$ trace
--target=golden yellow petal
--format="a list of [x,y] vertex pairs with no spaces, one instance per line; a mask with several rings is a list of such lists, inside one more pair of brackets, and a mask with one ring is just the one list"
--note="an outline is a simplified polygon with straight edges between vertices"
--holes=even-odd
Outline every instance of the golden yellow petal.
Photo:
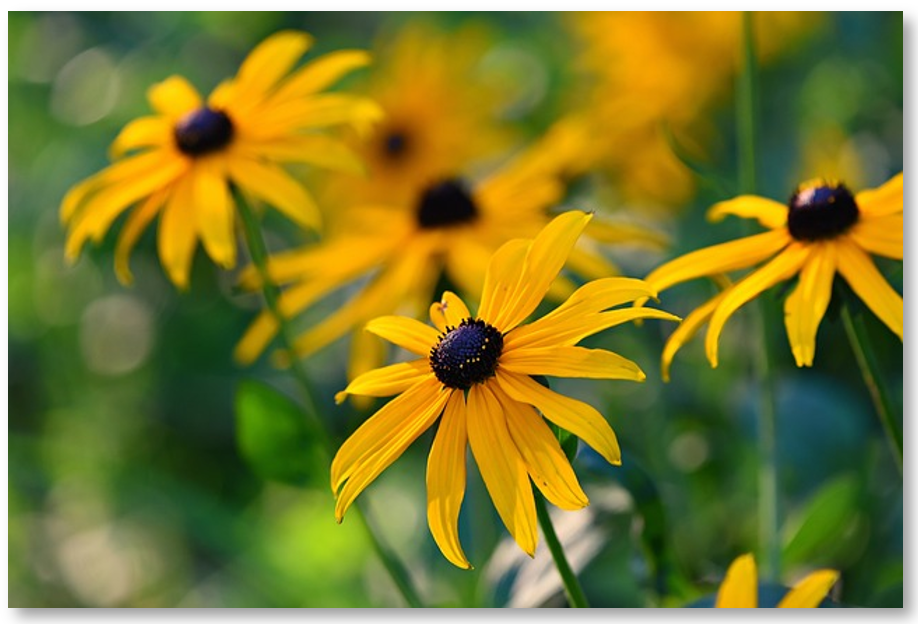
[[248,365],[254,362],[261,354],[280,329],[273,312],[265,310],[260,313],[246,330],[244,334],[234,348],[233,357],[235,361],[243,365]]
[[248,123],[244,126],[246,134],[255,140],[286,136],[295,130],[313,129],[341,125],[346,125],[352,128],[361,136],[366,136],[384,116],[383,112],[376,103],[368,99],[337,93],[333,93],[285,102],[275,106],[267,107],[262,111],[257,120]]
[[848,235],[852,241],[867,252],[899,260],[903,260],[904,218],[902,213],[878,217],[870,217],[862,215],[858,222],[852,227]]
[[724,296],[712,315],[709,324],[705,344],[707,356],[712,367],[717,367],[718,340],[724,325],[731,315],[743,305],[770,287],[795,275],[804,263],[811,251],[811,246],[795,243],[787,248],[767,264],[746,276],[726,291]]
[[366,326],[366,330],[408,350],[419,355],[427,356],[438,341],[438,331],[434,328],[409,317],[391,316],[386,316],[373,319]]
[[267,38],[252,50],[243,62],[237,74],[235,82],[236,97],[255,100],[262,99],[267,92],[289,72],[303,54],[312,46],[313,38],[305,32],[288,30],[278,32]]
[[832,570],[824,569],[815,571],[803,579],[790,591],[784,597],[778,604],[777,608],[817,608],[839,578],[839,572]]
[[368,371],[358,376],[342,391],[336,394],[336,402],[340,403],[350,394],[383,397],[402,393],[432,373],[427,358],[422,358],[409,362],[399,363]]
[[504,244],[495,252],[490,261],[487,270],[478,313],[479,318],[505,331],[503,327],[497,326],[496,321],[503,309],[509,305],[509,298],[515,288],[523,269],[523,263],[530,246],[530,241],[523,239],[513,239]]
[[798,284],[785,301],[785,324],[790,344],[798,367],[811,366],[815,355],[817,330],[830,301],[836,268],[835,247],[833,242],[813,243],[813,251],[801,271]]
[[174,75],[160,82],[153,85],[147,90],[147,98],[152,108],[158,113],[166,116],[173,122],[184,115],[202,107],[203,101],[196,89],[184,78],[180,76]]
[[730,566],[717,594],[715,607],[724,608],[756,608],[758,604],[758,585],[756,565],[753,556],[748,553],[737,558]]
[[535,381],[527,375],[522,375],[498,369],[496,378],[502,390],[514,400],[534,406],[549,420],[578,437],[595,450],[613,465],[621,465],[621,452],[614,432],[602,415],[590,405],[554,392]]
[[131,252],[145,229],[155,217],[169,195],[166,189],[153,194],[138,208],[131,212],[119,235],[114,254],[115,273],[120,282],[125,285],[130,285],[133,280],[129,262]]
[[866,253],[845,238],[837,238],[837,254],[838,270],[861,300],[867,305],[881,321],[901,339],[903,339],[903,322],[904,312],[903,299],[889,284]]
[[260,142],[241,143],[237,148],[244,154],[252,159],[264,158],[279,162],[300,162],[327,169],[361,175],[365,173],[365,164],[346,144],[334,138],[315,134],[306,136],[288,136],[272,140]]
[[499,367],[503,370],[526,375],[540,375],[562,377],[575,377],[605,379],[622,379],[636,381],[644,381],[646,376],[637,364],[611,351],[573,346],[549,346],[543,347],[504,350],[499,361]]
[[471,314],[467,307],[460,297],[450,291],[445,291],[442,296],[440,301],[432,305],[431,310],[431,318],[433,321],[436,314],[437,321],[442,321],[445,327],[439,331],[444,331],[447,326],[455,328],[465,319],[471,318]]
[[193,195],[192,180],[190,176],[186,176],[177,183],[174,191],[163,210],[160,218],[157,240],[160,262],[172,282],[180,289],[187,289],[192,261],[197,242],[197,234],[193,220]]
[[233,181],[245,192],[249,192],[273,206],[299,225],[311,229],[318,229],[321,224],[321,214],[311,195],[282,168],[272,163],[239,158],[229,158],[227,162],[228,172]]
[[550,502],[564,510],[577,510],[586,506],[590,503],[579,483],[571,465],[550,428],[531,406],[513,400],[500,389],[499,384],[491,384],[490,386],[503,409],[511,438],[523,459],[531,479]]
[[325,89],[333,84],[352,71],[370,64],[371,58],[367,51],[357,50],[340,50],[316,58],[290,76],[278,90],[273,99],[275,101],[281,101],[289,99],[297,99]]
[[573,345],[584,338],[604,330],[624,323],[642,319],[656,319],[679,322],[680,318],[667,312],[652,308],[641,307],[590,314],[565,320],[553,318],[552,322],[520,326],[506,335],[504,345],[505,350],[521,348],[546,347],[553,345]]
[[458,524],[461,505],[464,498],[466,482],[467,417],[464,392],[452,392],[444,411],[428,457],[426,482],[427,488],[427,516],[431,534],[444,556],[457,567],[468,569],[473,568],[464,553],[459,539]]
[[163,146],[172,145],[173,137],[172,132],[173,128],[168,119],[156,116],[149,116],[136,119],[128,123],[120,132],[109,148],[109,156],[113,159],[123,156],[127,151],[154,146]]
[[586,231],[590,239],[607,244],[632,244],[653,249],[665,249],[669,244],[669,239],[664,233],[637,223],[607,221],[594,218],[587,227]]
[[888,181],[876,189],[866,190],[856,194],[855,200],[862,213],[875,217],[888,215],[903,211],[903,174],[899,173]]
[[725,290],[700,306],[690,313],[674,331],[667,340],[661,356],[661,377],[666,382],[670,382],[670,366],[677,351],[694,336],[703,325],[707,322],[726,294]]
[[234,226],[235,205],[230,194],[225,173],[217,160],[204,158],[196,161],[193,174],[194,185],[193,189],[194,199],[193,213],[198,231],[205,249],[213,261],[222,268],[229,269],[235,266],[237,249]]
[[786,226],[789,207],[776,201],[753,195],[743,195],[729,200],[717,203],[708,210],[707,217],[712,222],[721,221],[726,215],[732,215],[748,219],[757,219],[761,225],[770,229],[782,228]]
[[502,521],[519,546],[530,556],[534,556],[538,536],[536,524],[535,502],[525,464],[508,430],[506,419],[502,406],[485,384],[476,384],[469,389],[467,410],[468,436],[470,446],[485,485]]

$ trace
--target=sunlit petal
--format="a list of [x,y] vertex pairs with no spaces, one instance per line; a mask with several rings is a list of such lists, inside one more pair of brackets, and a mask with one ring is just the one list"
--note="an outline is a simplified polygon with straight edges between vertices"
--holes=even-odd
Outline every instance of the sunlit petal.
[[721,220],[728,215],[732,215],[748,219],[756,219],[762,225],[770,229],[782,228],[786,225],[789,207],[776,201],[753,195],[743,195],[729,200],[717,203],[709,209],[707,215],[708,219],[715,222]]
[[899,173],[881,186],[874,189],[862,191],[856,194],[855,201],[862,212],[874,217],[884,216],[903,211],[903,174]]
[[577,377],[603,379],[623,379],[642,382],[647,377],[635,363],[613,352],[600,349],[590,349],[574,346],[553,346],[505,350],[500,360],[500,369],[526,375],[539,375],[563,377]]
[[803,579],[790,591],[784,597],[778,604],[777,608],[817,608],[839,578],[839,572],[832,570],[825,569],[815,571]]
[[904,306],[902,297],[893,289],[876,267],[874,263],[867,254],[849,241],[842,238],[837,241],[837,254],[838,270],[857,295],[880,320],[901,339],[903,339]]
[[852,241],[867,252],[899,260],[903,260],[904,217],[902,213],[873,218],[862,217],[851,229],[848,234]]
[[428,355],[430,351],[438,342],[438,331],[434,328],[409,317],[389,316],[375,318],[366,325],[366,330],[408,350],[419,355]]
[[337,403],[341,403],[345,398],[347,394],[362,395],[380,397],[390,396],[404,392],[421,380],[431,374],[430,366],[426,357],[415,361],[399,363],[368,371],[358,376],[342,391],[336,394],[335,398]]
[[173,121],[190,112],[202,107],[203,101],[196,89],[184,78],[180,76],[174,75],[150,87],[147,92],[147,98],[152,108],[157,112],[168,117]]
[[799,283],[785,301],[785,324],[790,344],[798,367],[811,366],[815,355],[817,330],[830,301],[836,268],[835,245],[831,243],[814,244],[814,249],[800,273]]
[[756,608],[758,604],[758,585],[756,565],[752,554],[747,554],[739,557],[731,564],[717,594],[715,606],[721,608]]

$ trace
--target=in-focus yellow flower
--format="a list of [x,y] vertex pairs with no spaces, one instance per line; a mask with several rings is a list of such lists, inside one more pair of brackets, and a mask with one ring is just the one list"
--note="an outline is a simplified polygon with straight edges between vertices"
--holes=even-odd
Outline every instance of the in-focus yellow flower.
[[147,97],[156,115],[139,118],[127,124],[110,147],[115,163],[72,188],[63,200],[60,216],[69,229],[65,256],[74,261],[89,238],[99,242],[117,217],[135,204],[121,232],[115,254],[115,268],[120,281],[130,283],[129,255],[143,231],[159,214],[158,249],[161,262],[170,279],[180,288],[187,287],[193,255],[199,238],[208,254],[220,267],[231,268],[236,263],[235,208],[231,187],[272,205],[302,227],[317,228],[321,216],[310,194],[277,163],[296,162],[349,171],[361,171],[360,161],[345,145],[317,131],[336,125],[348,125],[364,133],[381,116],[378,107],[366,98],[337,93],[319,93],[345,74],[370,62],[364,51],[349,50],[330,53],[290,73],[299,59],[311,46],[313,38],[304,32],[283,31],[269,37],[247,56],[235,78],[221,83],[205,102],[189,82],[175,75],[151,87]]
[[556,217],[533,240],[513,239],[499,248],[488,264],[478,315],[474,317],[460,298],[449,291],[428,309],[435,328],[408,317],[388,316],[372,320],[365,329],[417,355],[418,359],[370,371],[354,379],[336,398],[339,402],[348,394],[371,396],[399,395],[370,418],[341,446],[331,465],[331,486],[337,497],[336,514],[339,523],[354,499],[420,435],[440,419],[427,466],[428,520],[432,535],[446,558],[458,567],[471,568],[458,540],[458,519],[466,482],[466,448],[468,444],[500,517],[520,547],[531,556],[537,544],[536,514],[530,479],[549,501],[563,509],[576,510],[589,503],[555,436],[540,415],[583,440],[612,464],[620,464],[621,454],[614,432],[599,412],[589,405],[556,393],[534,380],[533,375],[642,381],[646,376],[635,363],[609,351],[574,346],[582,339],[600,331],[638,318],[679,319],[663,311],[633,307],[614,310],[609,308],[655,294],[642,280],[619,277],[598,280],[585,284],[553,312],[528,324],[521,324],[541,302],[592,215],[573,210]]
[[507,123],[499,121],[500,108],[508,99],[506,87],[488,79],[483,61],[492,44],[486,28],[471,23],[452,31],[446,31],[424,22],[413,21],[382,38],[374,48],[374,64],[361,91],[380,105],[386,115],[370,136],[350,144],[367,165],[368,176],[329,176],[322,203],[334,214],[358,203],[400,203],[412,201],[418,189],[469,168],[471,164],[496,155],[507,147],[514,136]]
[[[373,318],[385,314],[400,313],[420,318],[435,295],[435,286],[443,271],[462,293],[480,294],[488,261],[496,249],[511,238],[534,237],[551,218],[547,210],[560,201],[566,189],[559,179],[569,156],[575,155],[578,135],[561,129],[522,153],[497,172],[473,185],[461,177],[447,177],[416,189],[416,196],[404,204],[389,205],[374,203],[347,209],[322,243],[278,254],[269,260],[269,274],[276,283],[290,286],[280,295],[280,309],[287,318],[298,315],[326,295],[361,278],[372,277],[351,299],[296,339],[296,355],[306,357]],[[569,267],[587,280],[618,274],[617,267],[601,252],[599,243],[627,241],[660,246],[659,236],[642,228],[595,219],[571,255]],[[269,311],[261,312],[236,347],[236,360],[248,364],[260,355],[279,330],[275,316]],[[379,340],[358,331],[352,344],[350,377],[381,364],[382,353],[371,345]],[[575,289],[568,278],[558,277],[549,295],[561,300]],[[257,287],[259,274],[251,268],[242,275],[242,286]]]
[[[719,608],[758,608],[758,584],[755,560],[751,554],[746,554],[737,558],[730,566],[718,592],[715,606]],[[839,577],[839,573],[833,570],[821,569],[811,573],[794,586],[778,603],[777,608],[817,608]]]
[[[706,113],[727,95],[739,67],[742,37],[742,17],[739,11],[607,11],[599,12],[571,12],[564,17],[581,49],[573,61],[584,79],[582,88],[571,90],[572,109],[580,110],[592,127],[599,130],[596,140],[589,145],[593,166],[609,172],[627,200],[653,202],[663,206],[680,206],[694,190],[693,173],[675,156],[664,131],[665,127],[698,157],[703,154],[716,136]],[[754,13],[754,27],[759,60],[768,64],[823,20],[822,14],[811,12],[769,12]]]
[[755,269],[692,312],[668,339],[662,357],[663,377],[668,380],[668,367],[679,348],[707,322],[706,353],[712,367],[717,367],[718,339],[727,320],[743,305],[770,287],[799,275],[798,283],[784,303],[785,324],[791,348],[798,366],[811,366],[815,355],[817,330],[829,303],[836,272],[842,276],[854,292],[880,320],[902,340],[903,334],[903,300],[877,269],[870,254],[901,260],[903,256],[903,179],[900,173],[878,188],[853,194],[841,183],[817,179],[799,186],[786,205],[762,197],[747,195],[716,204],[709,210],[708,219],[717,220],[729,215],[756,219],[770,231],[692,252],[662,265],[645,278],[655,289],[662,291],[684,281],[752,267],[767,260],[766,264]]

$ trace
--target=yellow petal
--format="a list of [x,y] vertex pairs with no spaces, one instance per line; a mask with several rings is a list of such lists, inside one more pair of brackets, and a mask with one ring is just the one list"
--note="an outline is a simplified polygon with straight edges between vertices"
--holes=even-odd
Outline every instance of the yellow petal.
[[234,348],[233,357],[235,361],[243,365],[250,365],[258,358],[280,329],[277,320],[272,311],[263,310],[249,326]]
[[506,348],[498,361],[501,369],[520,374],[605,379],[623,379],[635,381],[644,381],[647,377],[635,363],[611,351],[573,346],[551,346],[508,350]]
[[696,334],[701,327],[709,320],[714,311],[726,295],[726,290],[709,300],[689,314],[668,338],[661,356],[661,377],[666,382],[670,381],[670,369],[671,363],[677,351]]
[[427,516],[431,533],[440,550],[449,561],[460,568],[469,569],[473,568],[464,553],[459,539],[458,524],[461,505],[464,498],[466,482],[466,469],[467,423],[465,398],[463,392],[453,392],[445,408],[428,457],[426,482],[427,488]]
[[497,384],[491,384],[494,393],[503,409],[511,438],[522,456],[531,479],[550,502],[562,509],[569,510],[581,509],[589,504],[589,500],[583,491],[572,468],[557,439],[548,426],[530,405],[515,401],[506,395]]
[[469,443],[485,485],[502,521],[520,547],[530,556],[534,556],[537,540],[536,516],[534,499],[525,464],[507,428],[506,418],[501,405],[485,384],[472,385],[468,395],[467,415]]
[[198,159],[194,165],[192,175],[193,181],[194,205],[193,210],[198,231],[205,249],[213,261],[224,269],[229,269],[235,266],[237,249],[234,227],[235,206],[230,193],[225,175],[218,162],[212,159]]
[[775,229],[785,227],[789,210],[788,206],[773,200],[753,195],[743,195],[726,201],[720,202],[711,207],[707,214],[708,220],[716,222],[721,220],[728,215],[734,215],[742,218],[758,220],[760,224],[770,229]]
[[269,162],[258,162],[250,159],[232,158],[227,161],[228,173],[238,186],[270,204],[302,227],[313,229],[318,229],[322,221],[319,210],[310,194],[297,182],[279,166]]
[[411,318],[396,316],[386,316],[373,319],[366,326],[366,330],[408,350],[419,355],[427,356],[438,341],[438,333],[436,329]]
[[861,212],[876,217],[888,215],[903,211],[903,174],[899,173],[888,181],[876,189],[866,190],[856,194],[855,200]]
[[817,330],[830,301],[836,268],[835,245],[830,242],[813,244],[813,251],[801,271],[798,284],[785,301],[785,324],[790,344],[798,367],[811,366],[815,355]]
[[621,465],[621,452],[614,432],[602,415],[590,405],[557,393],[543,386],[527,375],[522,375],[498,369],[496,378],[502,390],[514,400],[534,406],[549,420],[578,437],[595,450],[613,465]]
[[166,189],[153,194],[139,207],[131,212],[119,235],[114,254],[114,261],[116,276],[123,285],[130,285],[133,280],[129,262],[131,252],[145,229],[159,212],[168,196]]
[[147,92],[147,98],[152,108],[158,113],[168,117],[174,122],[184,115],[203,106],[202,98],[194,87],[183,77],[174,75],[150,87]]
[[679,257],[659,267],[644,279],[657,291],[662,291],[676,284],[700,277],[750,267],[773,255],[788,245],[792,240],[786,229],[775,230],[698,250]]
[[319,57],[309,63],[288,78],[278,90],[274,97],[276,101],[299,98],[325,89],[352,71],[370,64],[371,60],[370,56],[367,52],[359,50],[340,50]]
[[848,235],[852,241],[867,252],[899,260],[903,260],[904,215],[900,213],[879,217],[872,217],[862,216],[849,232]]
[[509,298],[519,279],[523,269],[523,263],[530,246],[531,242],[524,239],[513,239],[501,246],[493,255],[488,265],[478,314],[478,318],[482,319],[492,325],[496,325],[496,320],[504,307],[509,306]]
[[177,183],[175,190],[163,210],[160,220],[157,240],[160,260],[163,267],[172,282],[180,289],[187,289],[192,261],[197,242],[197,234],[193,220],[193,192],[191,178],[186,176]]
[[768,263],[745,277],[728,290],[712,315],[709,324],[705,343],[707,356],[712,367],[717,367],[718,340],[724,325],[731,315],[743,305],[770,287],[795,275],[806,260],[811,250],[810,246],[794,243]]
[[866,253],[844,238],[838,238],[837,243],[837,254],[838,270],[861,300],[867,305],[881,321],[901,339],[903,339],[903,322],[904,312],[903,299],[889,284]]
[[445,291],[442,296],[440,301],[431,305],[430,312],[430,318],[441,332],[446,331],[447,327],[456,327],[465,319],[471,318],[471,314],[463,301],[454,293],[450,291]]
[[758,585],[755,561],[751,553],[739,557],[731,564],[717,594],[715,606],[721,608],[756,608],[758,604]]
[[235,82],[237,96],[249,99],[260,99],[282,78],[287,74],[300,58],[312,45],[313,39],[308,33],[288,30],[276,33],[264,40],[246,57],[237,74]]
[[590,239],[607,244],[633,244],[655,249],[664,249],[669,243],[668,237],[663,233],[637,223],[613,222],[595,219],[590,222],[586,230]]
[[265,109],[255,125],[246,126],[246,133],[253,138],[273,138],[286,135],[295,130],[313,129],[341,125],[351,126],[359,135],[364,136],[385,116],[376,103],[368,99],[338,93],[315,96],[301,100],[293,100]]
[[815,571],[806,577],[784,596],[777,606],[779,608],[816,608],[826,596],[839,577],[838,571],[824,569]]
[[327,169],[356,174],[365,174],[365,167],[362,161],[352,150],[339,140],[321,135],[311,135],[307,136],[290,136],[262,142],[242,143],[237,148],[249,157],[254,159],[263,158],[279,162],[300,162]]
[[592,214],[576,211],[569,211],[553,219],[539,234],[533,241],[526,256],[522,273],[513,292],[509,297],[505,306],[498,312],[493,325],[505,332],[510,331],[532,313],[544,297],[551,284],[562,268],[581,233],[592,218]]
[[154,146],[162,146],[171,145],[173,140],[172,127],[166,118],[154,116],[149,116],[136,119],[130,122],[121,130],[109,149],[110,158],[115,159],[124,155],[127,151]]
[[[506,335],[504,343],[505,352],[512,349],[573,345],[586,337],[615,326],[640,319],[655,319],[679,322],[680,318],[669,313],[652,308],[641,307],[590,314],[565,320],[555,319],[549,323],[535,323],[518,327]],[[535,329],[530,330],[534,325]]]
[[414,361],[399,363],[368,371],[358,376],[342,391],[336,394],[336,402],[340,403],[350,394],[383,397],[402,393],[432,373],[427,358],[423,358]]

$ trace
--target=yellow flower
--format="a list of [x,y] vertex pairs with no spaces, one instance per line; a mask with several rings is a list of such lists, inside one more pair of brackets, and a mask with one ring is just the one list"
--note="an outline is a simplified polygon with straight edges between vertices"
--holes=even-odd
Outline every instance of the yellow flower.
[[473,317],[462,300],[449,291],[428,309],[435,328],[408,317],[388,316],[372,320],[365,329],[421,357],[375,370],[357,377],[335,398],[340,402],[348,394],[371,396],[399,395],[373,415],[341,446],[331,465],[331,486],[337,497],[336,518],[340,522],[354,499],[420,435],[441,418],[429,457],[427,470],[428,520],[432,535],[446,558],[458,567],[471,568],[458,540],[458,518],[466,484],[466,447],[468,442],[490,495],[504,524],[522,549],[532,557],[537,543],[536,516],[530,478],[549,501],[563,509],[576,510],[589,503],[555,436],[540,415],[583,440],[612,464],[620,464],[621,454],[614,432],[599,412],[587,404],[556,393],[533,380],[533,375],[642,381],[646,376],[636,364],[610,351],[574,346],[582,339],[607,328],[639,318],[679,319],[659,310],[639,308],[608,309],[655,293],[641,280],[620,277],[597,280],[583,286],[553,312],[528,324],[521,324],[539,305],[592,215],[573,210],[556,217],[533,240],[511,239],[489,260],[478,315]]
[[72,188],[63,200],[60,216],[69,229],[65,256],[75,261],[88,238],[99,242],[117,217],[135,204],[119,237],[115,254],[115,269],[122,283],[132,282],[128,256],[144,230],[160,212],[158,239],[159,259],[170,278],[179,288],[186,288],[193,255],[199,238],[209,256],[221,267],[232,268],[236,260],[232,187],[272,205],[302,227],[317,228],[321,217],[310,194],[277,163],[300,162],[322,167],[360,171],[360,162],[342,143],[315,131],[334,125],[350,125],[363,132],[381,115],[377,106],[368,100],[343,94],[319,93],[346,73],[369,62],[366,52],[349,50],[328,54],[291,73],[293,66],[312,44],[312,36],[302,32],[284,31],[267,38],[247,56],[235,78],[219,85],[205,102],[184,77],[172,76],[148,90],[148,100],[156,114],[131,121],[110,146],[115,163]]
[[[480,293],[489,257],[509,239],[535,236],[550,218],[547,210],[561,199],[565,189],[559,178],[569,157],[576,155],[579,134],[561,127],[495,173],[474,185],[459,177],[447,177],[416,189],[416,196],[403,204],[370,203],[345,210],[329,235],[319,244],[278,254],[269,259],[270,276],[276,283],[290,286],[280,296],[280,309],[287,318],[301,313],[329,293],[363,277],[373,277],[344,304],[297,339],[295,346],[296,355],[306,357],[375,317],[398,312],[419,318],[425,313],[442,272],[464,293]],[[570,268],[587,279],[619,274],[616,266],[600,252],[598,243],[628,241],[660,246],[658,235],[636,227],[595,220],[571,255]],[[262,311],[237,345],[235,356],[241,363],[250,363],[259,356],[279,330],[275,316],[269,311]],[[352,344],[351,376],[379,365],[382,354],[372,344],[380,341],[359,331]],[[567,278],[557,279],[550,295],[559,300],[575,289]],[[251,268],[242,274],[242,285],[251,288],[258,285],[258,273]]]
[[[756,564],[751,553],[739,557],[732,563],[719,589],[715,606],[719,608],[758,608],[758,586]],[[800,581],[778,603],[777,608],[816,608],[826,596],[839,577],[839,573],[833,570],[823,569],[813,572]]]
[[717,367],[718,339],[726,321],[743,305],[773,285],[799,275],[798,283],[784,303],[785,324],[791,348],[798,366],[811,366],[815,355],[817,329],[829,303],[836,273],[840,274],[869,309],[902,340],[903,334],[903,300],[877,269],[869,254],[901,260],[903,256],[903,180],[901,172],[879,188],[852,194],[843,184],[822,180],[812,181],[799,186],[787,205],[758,196],[742,196],[714,205],[708,213],[709,219],[718,220],[729,214],[756,219],[770,231],[692,252],[669,262],[651,272],[646,279],[659,292],[687,280],[751,267],[768,260],[691,313],[669,338],[662,354],[663,377],[668,380],[668,367],[679,348],[707,322],[706,353],[712,367]]

